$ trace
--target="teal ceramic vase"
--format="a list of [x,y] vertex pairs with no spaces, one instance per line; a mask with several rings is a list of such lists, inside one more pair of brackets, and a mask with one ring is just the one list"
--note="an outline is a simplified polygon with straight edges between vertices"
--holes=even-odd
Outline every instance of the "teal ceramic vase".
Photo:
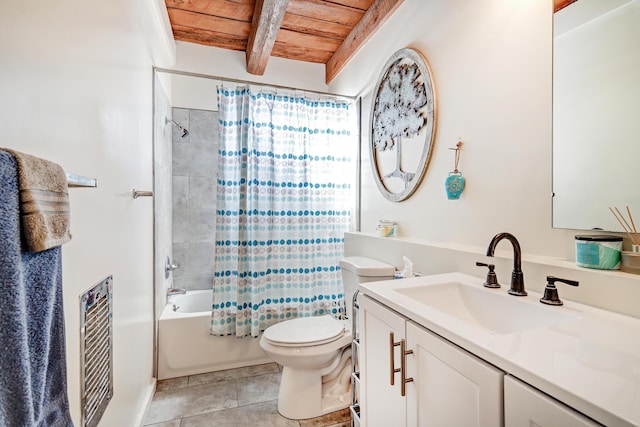
[[460,172],[451,172],[447,178],[445,182],[445,186],[447,194],[447,198],[450,200],[455,200],[459,199],[464,188],[465,184],[465,179]]

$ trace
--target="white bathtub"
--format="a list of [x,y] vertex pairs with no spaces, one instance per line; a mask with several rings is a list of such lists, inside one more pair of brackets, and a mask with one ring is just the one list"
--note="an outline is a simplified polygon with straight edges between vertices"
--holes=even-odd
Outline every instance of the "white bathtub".
[[[259,338],[243,338],[239,339],[234,336],[218,337],[209,334],[211,315],[212,291],[204,290],[200,291],[190,291],[185,295],[178,295],[170,297],[169,302],[160,315],[158,329],[158,380],[272,362],[266,355],[259,345]],[[175,304],[177,311],[172,308]]]

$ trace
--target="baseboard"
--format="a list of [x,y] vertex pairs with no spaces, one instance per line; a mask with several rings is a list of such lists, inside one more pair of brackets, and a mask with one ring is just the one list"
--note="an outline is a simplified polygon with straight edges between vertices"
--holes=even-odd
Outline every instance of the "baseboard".
[[155,393],[157,382],[157,378],[152,378],[152,381],[146,390],[142,405],[138,414],[135,425],[142,427],[145,419],[146,414],[153,399]]

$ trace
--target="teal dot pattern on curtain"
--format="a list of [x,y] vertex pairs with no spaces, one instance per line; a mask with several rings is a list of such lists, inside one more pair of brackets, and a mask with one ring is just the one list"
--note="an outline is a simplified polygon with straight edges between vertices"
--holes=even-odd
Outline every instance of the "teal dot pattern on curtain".
[[349,175],[354,173],[357,144],[357,121],[353,105],[334,99],[313,99],[295,94],[280,94],[243,87],[233,89],[218,87],[220,138],[218,156],[215,273],[214,277],[211,334],[216,335],[256,336],[268,326],[292,318],[328,314],[337,316],[345,312],[343,286],[338,262],[344,256],[344,232],[348,231],[354,194]]

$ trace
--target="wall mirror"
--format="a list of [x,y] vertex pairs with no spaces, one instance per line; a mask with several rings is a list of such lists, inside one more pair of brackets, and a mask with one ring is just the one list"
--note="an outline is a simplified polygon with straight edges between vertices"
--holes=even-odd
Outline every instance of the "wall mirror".
[[584,230],[599,229],[610,231],[623,231],[608,207],[630,208],[636,220],[640,219],[640,24],[640,0],[579,0],[554,13],[553,107],[553,227]]

